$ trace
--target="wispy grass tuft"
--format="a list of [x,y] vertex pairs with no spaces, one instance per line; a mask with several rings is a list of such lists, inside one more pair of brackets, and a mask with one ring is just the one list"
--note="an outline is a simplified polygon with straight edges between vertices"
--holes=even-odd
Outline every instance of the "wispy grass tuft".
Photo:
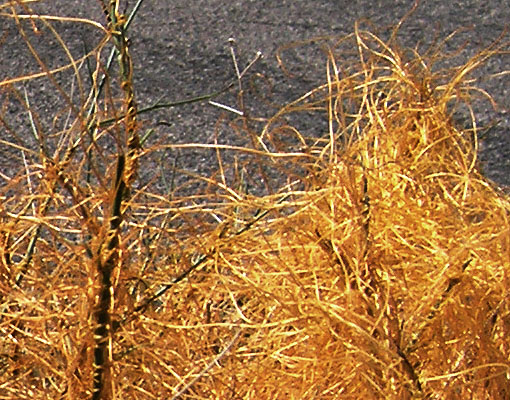
[[[397,31],[386,41],[360,26],[328,47],[324,84],[283,107],[259,133],[247,132],[247,144],[234,146],[215,143],[151,143],[140,138],[139,109],[149,113],[151,106],[138,108],[131,82],[133,72],[129,56],[127,21],[114,1],[103,4],[109,24],[86,20],[66,19],[100,28],[104,35],[88,55],[92,74],[85,74],[83,60],[74,58],[62,38],[58,40],[70,61],[54,69],[38,63],[41,70],[0,82],[7,99],[21,103],[37,147],[24,143],[5,109],[0,110],[0,122],[7,138],[1,146],[16,153],[20,167],[2,175],[0,222],[0,399],[164,399],[313,399],[508,398],[510,351],[508,344],[510,307],[509,198],[478,171],[478,126],[474,111],[470,127],[458,126],[453,117],[456,108],[470,109],[477,96],[492,98],[477,86],[472,71],[505,47],[501,40],[455,69],[436,69],[443,56],[440,44],[423,54],[398,47]],[[69,122],[57,133],[45,127],[33,103],[18,84],[46,78],[61,97]],[[218,172],[206,177],[174,166],[170,177],[159,174],[154,162],[162,153],[189,150],[215,154]],[[13,20],[24,40],[30,43],[34,23],[42,35],[58,36],[50,17],[39,17],[29,9],[30,2],[10,2],[0,8],[6,21]],[[289,122],[310,111],[321,112],[329,130],[307,136]],[[263,181],[268,170],[277,170],[282,182],[262,195],[249,190],[252,172]],[[119,75],[107,72],[102,55],[111,40],[119,58]],[[74,92],[58,74],[72,69],[78,90]],[[247,71],[236,65],[238,89]],[[249,126],[241,98],[237,115]],[[344,48],[356,49],[356,53],[342,59]],[[212,100],[215,94],[184,101]],[[155,181],[162,182],[163,191],[153,190]],[[180,101],[157,105],[177,106]]]

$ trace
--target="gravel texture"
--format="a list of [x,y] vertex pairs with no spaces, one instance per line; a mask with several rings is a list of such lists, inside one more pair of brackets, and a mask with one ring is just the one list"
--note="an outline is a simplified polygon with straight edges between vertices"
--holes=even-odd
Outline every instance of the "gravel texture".
[[[413,1],[371,0],[345,1],[321,0],[307,1],[285,0],[276,1],[172,0],[146,0],[142,5],[129,31],[134,68],[134,82],[138,103],[142,108],[159,100],[173,101],[217,91],[235,77],[228,38],[235,38],[235,52],[240,68],[245,67],[259,51],[264,56],[249,71],[243,82],[246,93],[247,109],[254,117],[267,118],[275,112],[278,106],[296,98],[324,81],[326,60],[319,44],[303,45],[281,53],[292,76],[285,74],[277,63],[275,53],[281,46],[319,36],[339,36],[353,32],[355,20],[366,19],[366,26],[386,37],[389,26],[394,25],[414,5]],[[504,30],[510,18],[510,8],[495,0],[482,1],[476,0],[461,1],[423,0],[401,27],[399,37],[403,45],[423,48],[435,38],[443,38],[460,28],[464,29],[445,47],[449,50],[463,47],[452,63],[460,63],[494,41]],[[235,130],[235,115],[206,103],[197,103],[145,114],[140,118],[145,126],[157,126],[150,143],[213,142],[216,134],[219,142],[234,144],[243,140]],[[498,79],[484,80],[483,87],[498,101],[499,109],[494,111],[488,102],[474,104],[477,116],[482,123],[498,121],[497,125],[487,133],[479,156],[486,175],[502,185],[510,185],[510,152],[507,75]],[[0,47],[0,80],[40,70],[11,19],[0,17],[3,35]],[[19,89],[26,87],[31,106],[39,115],[40,130],[49,134],[65,125],[66,115],[58,112],[64,108],[62,96],[47,79],[40,79],[16,85]],[[18,100],[0,90],[4,118],[13,129],[9,132],[0,126],[1,137],[37,149],[31,137],[28,115]],[[104,18],[98,1],[82,0],[50,0],[30,5],[41,14],[89,18],[104,24]],[[78,57],[96,44],[101,36],[97,29],[87,24],[54,22],[53,26],[59,32],[73,56]],[[51,68],[66,63],[66,54],[47,30],[38,22],[41,33],[35,35],[30,24],[26,22],[27,33],[44,62]],[[188,152],[178,160],[179,167],[203,174],[210,172],[211,165],[216,165],[214,152]],[[10,177],[23,166],[20,151],[0,143],[0,171]],[[299,123],[319,137],[327,129],[324,116],[305,115]],[[480,73],[488,75],[510,69],[510,56],[502,55],[492,59]],[[57,76],[65,92],[77,95],[78,91],[70,71]],[[215,99],[223,104],[238,108],[234,90]],[[166,159],[168,169],[176,156],[175,152],[163,152],[157,156]],[[249,87],[250,79],[258,83],[259,96]],[[82,76],[86,79],[86,69],[83,65]],[[260,124],[254,123],[253,129],[260,129]],[[135,1],[131,0],[128,7],[133,7]]]

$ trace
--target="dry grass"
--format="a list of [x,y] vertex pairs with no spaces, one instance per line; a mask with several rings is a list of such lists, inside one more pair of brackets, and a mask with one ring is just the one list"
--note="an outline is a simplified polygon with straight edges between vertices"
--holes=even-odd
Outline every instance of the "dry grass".
[[[497,44],[454,70],[433,72],[440,50],[423,58],[356,27],[355,33],[337,44],[352,43],[358,50],[358,60],[340,66],[333,47],[328,60],[326,83],[283,109],[268,124],[252,147],[221,149],[245,153],[265,166],[282,169],[296,182],[266,197],[244,193],[241,178],[238,186],[229,187],[224,178],[229,169],[239,176],[236,166],[222,165],[215,177],[204,179],[210,190],[183,197],[165,196],[131,184],[134,176],[119,166],[120,156],[140,163],[162,148],[186,147],[167,143],[133,154],[132,136],[138,128],[133,112],[105,130],[99,129],[101,121],[116,115],[105,104],[122,103],[129,112],[133,95],[121,73],[119,97],[91,97],[77,108],[95,110],[89,120],[79,113],[74,124],[56,137],[39,135],[40,149],[25,149],[32,163],[2,187],[0,254],[0,399],[112,398],[117,399],[338,399],[358,398],[503,399],[509,397],[510,276],[509,199],[478,172],[476,119],[471,129],[460,129],[451,119],[452,102],[469,105],[476,90],[469,74],[498,50]],[[307,138],[283,123],[286,115],[311,109],[322,109],[331,123],[328,139]],[[105,338],[97,338],[101,294],[112,293],[107,301]],[[298,152],[281,150],[289,133],[302,145]],[[106,360],[98,376],[97,349],[102,346]],[[24,99],[14,84],[3,84],[12,97]],[[105,268],[110,264],[111,285],[105,285]],[[94,51],[101,52],[104,41]]]

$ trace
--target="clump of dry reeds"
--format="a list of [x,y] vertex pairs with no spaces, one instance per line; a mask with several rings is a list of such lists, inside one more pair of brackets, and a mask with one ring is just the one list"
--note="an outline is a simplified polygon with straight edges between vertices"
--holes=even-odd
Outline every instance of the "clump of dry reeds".
[[[0,347],[0,399],[70,398],[319,399],[347,398],[507,398],[509,394],[509,245],[508,198],[477,171],[477,124],[467,130],[453,124],[450,100],[462,98],[469,107],[471,82],[464,84],[470,73],[498,48],[480,53],[456,70],[434,73],[428,59],[399,50],[393,38],[387,44],[372,33],[358,29],[347,38],[358,50],[358,60],[342,66],[331,50],[326,83],[280,111],[252,145],[242,150],[276,169],[287,170],[295,183],[264,197],[226,186],[224,165],[218,179],[204,179],[214,191],[175,198],[130,185],[136,174],[126,175],[125,159],[141,163],[161,146],[140,151],[133,138],[137,128],[132,89],[125,75],[120,77],[125,115],[104,133],[98,129],[102,118],[111,120],[96,98],[94,118],[83,120],[59,136],[57,151],[69,155],[61,160],[42,150],[31,155],[40,158],[2,188],[0,255],[0,327],[3,337]],[[283,123],[286,114],[321,108],[331,124],[327,140],[308,138]],[[300,144],[301,151],[285,152],[282,148],[290,131]],[[115,36],[122,62],[130,64],[122,36]],[[114,152],[100,146],[109,139],[118,144]],[[51,146],[53,138],[39,134],[38,140]],[[118,18],[115,9],[107,9],[108,16]]]
[[[396,47],[391,47],[369,32],[357,30],[350,38],[359,47],[359,69],[345,76],[331,57],[327,85],[323,86],[332,129],[328,145],[308,148],[308,153],[317,155],[303,191],[294,193],[287,205],[293,210],[287,216],[276,217],[215,247],[210,265],[218,274],[208,275],[206,286],[214,288],[201,304],[206,312],[214,297],[229,304],[231,314],[225,322],[222,308],[216,317],[226,325],[225,341],[243,332],[231,356],[194,390],[205,399],[213,388],[218,398],[398,398],[504,398],[508,396],[509,368],[508,329],[509,247],[508,198],[477,172],[477,130],[456,127],[448,107],[454,97],[471,98],[463,79],[496,50],[489,48],[449,75],[436,75],[419,56],[409,60]],[[317,91],[282,110],[281,114],[318,106]],[[261,138],[272,137],[270,125]]]

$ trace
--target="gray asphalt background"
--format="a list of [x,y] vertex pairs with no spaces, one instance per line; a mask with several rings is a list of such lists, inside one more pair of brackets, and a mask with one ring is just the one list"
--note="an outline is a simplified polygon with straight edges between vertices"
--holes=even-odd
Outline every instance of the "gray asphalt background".
[[[304,46],[282,53],[292,76],[287,76],[278,65],[275,53],[280,46],[293,42],[326,35],[336,36],[352,33],[356,20],[367,19],[373,30],[384,36],[413,5],[414,1],[396,0],[350,1],[344,0],[284,1],[164,0],[145,0],[129,30],[134,68],[134,80],[138,103],[142,108],[159,100],[173,101],[217,91],[235,77],[228,39],[234,37],[239,65],[242,69],[260,51],[264,56],[250,70],[243,82],[247,93],[248,109],[254,117],[268,117],[276,111],[277,106],[296,98],[324,81],[326,59],[318,45]],[[466,28],[447,45],[448,51],[463,46],[463,50],[453,62],[461,62],[495,40],[503,31],[510,20],[510,9],[507,2],[494,0],[483,1],[473,0],[422,0],[416,11],[401,27],[399,38],[405,46],[424,46],[435,37],[443,38],[460,28]],[[201,103],[145,114],[140,118],[146,127],[157,126],[150,143],[213,142],[216,131],[221,142],[234,144],[241,140],[230,124],[236,116],[206,103]],[[484,123],[497,119],[500,123],[488,133],[480,155],[485,173],[500,184],[509,185],[510,157],[509,121],[506,112],[510,105],[508,94],[508,75],[499,79],[487,80],[482,83],[500,105],[499,112],[493,112],[487,102],[476,106],[477,117]],[[0,50],[0,80],[39,70],[12,20],[0,16],[2,35]],[[17,84],[16,88],[27,88],[32,109],[38,111],[40,129],[48,135],[65,125],[61,95],[47,79],[39,79],[23,84]],[[0,95],[3,117],[16,132],[8,132],[0,125],[0,135],[3,140],[35,146],[30,137],[28,116],[19,102],[4,90]],[[105,23],[98,0],[52,0],[29,5],[42,14],[88,18]],[[96,44],[100,36],[96,29],[84,24],[53,22],[74,57],[78,57]],[[66,63],[66,55],[42,24],[36,24],[42,33],[35,35],[26,21],[27,34],[44,61],[51,67]],[[205,174],[214,162],[214,153],[188,152],[178,160],[179,167]],[[0,173],[11,176],[23,168],[20,151],[0,143]],[[510,56],[502,55],[491,60],[481,73],[490,74],[510,69]],[[319,136],[325,132],[324,116],[304,116],[301,122],[306,129],[316,129],[315,135]],[[57,78],[68,93],[73,89],[72,73],[63,73]],[[236,107],[235,90],[218,98],[218,102]],[[256,78],[264,94],[259,96],[249,90],[249,81]],[[158,154],[171,164],[176,154],[167,152]],[[129,0],[129,7],[133,7],[135,0]],[[217,124],[222,115],[225,123]],[[81,73],[86,77],[84,66]]]

